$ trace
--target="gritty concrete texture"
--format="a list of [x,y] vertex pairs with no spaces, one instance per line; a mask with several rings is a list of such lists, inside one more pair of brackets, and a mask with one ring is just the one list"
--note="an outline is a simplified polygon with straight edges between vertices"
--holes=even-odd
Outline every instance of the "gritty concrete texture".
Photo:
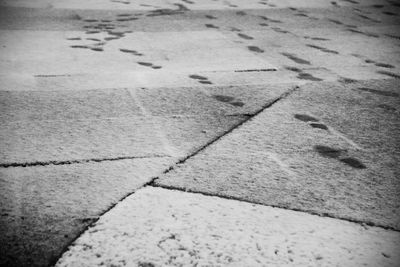
[[53,120],[110,118],[134,116],[141,115],[140,109],[135,103],[127,89],[109,89],[107,90],[95,90],[79,91],[75,90],[61,91],[0,91],[0,119],[5,122],[35,120]]
[[154,159],[142,159],[98,162],[55,166],[54,165],[30,167],[4,168],[0,169],[0,205],[1,209],[0,224],[0,266],[46,266],[57,258],[64,248],[72,241],[92,222],[97,219],[100,215],[126,195],[131,193],[165,169],[173,162],[171,158],[156,158]]
[[373,227],[367,227],[341,220],[320,217],[303,213],[213,197],[149,187],[137,192],[106,214],[80,237],[74,243],[55,266],[223,266],[395,266],[400,260],[398,252],[400,248],[400,233]]
[[282,100],[253,119],[176,168],[156,181],[158,185],[246,200],[253,202],[316,213],[400,229],[400,210],[398,193],[400,189],[398,161],[398,137],[400,133],[398,80],[372,80],[348,84],[334,83],[320,83],[304,85],[288,98]]
[[[7,206],[0,229],[5,232],[1,254],[9,266],[47,266],[95,217],[154,176],[161,178],[155,185],[210,194],[345,219],[399,230],[398,137],[399,121],[398,80],[400,76],[399,43],[400,5],[394,0],[233,0],[225,1],[203,0],[86,0],[0,0],[0,168],[2,188],[2,208]],[[354,245],[352,251],[375,250],[371,263],[399,260],[389,251]],[[219,257],[208,250],[191,252],[189,256],[202,263]],[[175,258],[157,251],[151,256],[163,258],[170,265],[186,261],[187,253]],[[318,266],[322,259],[304,246],[298,249]],[[285,258],[269,265],[291,265],[288,249]],[[225,253],[221,247],[220,254],[230,256],[219,260],[237,259],[235,250]],[[172,236],[154,230],[154,240]],[[95,183],[95,177],[105,178],[114,183]],[[153,206],[142,205],[141,212],[147,214]],[[384,240],[389,231],[376,229]],[[318,240],[326,235],[319,234],[308,238]],[[354,260],[367,261],[365,256],[355,256]],[[168,238],[159,247],[178,239]],[[130,177],[139,183],[126,185]],[[240,225],[259,223],[249,219]],[[142,172],[146,166],[157,173]],[[165,176],[158,173],[165,169],[170,171]],[[139,265],[151,266],[150,261]]]
[[163,146],[162,140],[158,136],[152,122],[148,122],[146,118],[139,116],[134,117],[97,119],[75,120],[66,120],[62,121],[54,120],[48,120],[16,122],[4,123],[0,131],[0,138],[3,150],[0,155],[0,163],[5,164],[32,162],[67,161],[74,160],[97,159],[129,158],[140,157],[169,156],[168,152]]

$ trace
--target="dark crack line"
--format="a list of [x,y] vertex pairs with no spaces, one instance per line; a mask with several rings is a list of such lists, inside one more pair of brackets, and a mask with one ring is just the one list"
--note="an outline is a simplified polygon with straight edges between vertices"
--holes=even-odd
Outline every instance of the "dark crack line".
[[218,197],[224,199],[233,200],[253,204],[269,207],[277,208],[292,211],[300,212],[313,215],[316,215],[320,217],[330,218],[355,223],[365,227],[378,227],[387,230],[395,231],[400,233],[400,230],[393,227],[369,221],[364,221],[351,218],[343,216],[338,216],[325,212],[318,212],[310,210],[297,208],[291,208],[283,206],[276,205],[270,204],[266,204],[262,202],[256,201],[251,201],[244,198],[227,195],[215,193],[211,193],[189,189],[187,188],[168,185],[152,184],[148,186],[156,188],[161,188],[169,190],[173,190],[180,191],[188,193],[199,194],[206,196],[213,197]]
[[122,157],[106,158],[100,158],[84,159],[76,160],[54,161],[37,161],[33,162],[15,163],[0,163],[0,168],[19,167],[31,167],[38,166],[59,165],[64,165],[77,164],[93,162],[116,161],[120,160],[131,159],[136,159],[157,158],[162,158],[169,157],[171,156],[163,155],[150,155],[148,156],[126,156]]

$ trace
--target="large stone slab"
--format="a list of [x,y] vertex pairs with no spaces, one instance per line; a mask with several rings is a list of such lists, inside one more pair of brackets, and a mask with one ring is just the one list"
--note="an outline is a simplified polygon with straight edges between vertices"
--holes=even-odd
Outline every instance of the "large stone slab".
[[54,166],[46,166],[7,168],[0,168],[0,205],[1,209],[0,224],[0,266],[48,266],[55,261],[64,248],[68,245],[92,222],[108,209],[122,198],[131,193],[167,168],[173,163],[170,158],[156,158],[152,159],[143,159],[112,161],[103,162]]
[[400,104],[399,99],[398,80],[371,80],[362,82],[345,84],[339,83],[315,83],[302,86],[298,92],[276,104],[223,138],[156,181],[157,185],[217,195],[259,203],[299,210],[399,229],[400,225],[399,217],[400,211],[398,192],[400,188],[398,177],[399,146],[398,139],[400,126],[399,115]]
[[55,266],[100,266],[105,265],[152,266],[306,266],[394,266],[399,262],[400,236],[398,232],[390,231],[375,227],[367,228],[354,223],[297,212],[236,201],[201,195],[148,187],[130,196],[102,217],[94,226],[90,228],[71,245],[69,249],[61,258]]

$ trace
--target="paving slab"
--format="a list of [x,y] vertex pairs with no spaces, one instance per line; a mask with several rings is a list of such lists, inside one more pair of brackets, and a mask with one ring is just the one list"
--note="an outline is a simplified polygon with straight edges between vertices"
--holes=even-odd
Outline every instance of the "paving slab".
[[92,222],[119,200],[143,185],[167,168],[174,162],[171,158],[154,158],[152,159],[142,159],[96,162],[91,162],[82,164],[38,166],[30,167],[0,168],[0,205],[1,209],[0,224],[0,266],[46,266],[55,261],[64,248],[68,245]]
[[207,196],[157,188],[147,187],[130,196],[106,214],[75,241],[58,261],[56,266],[213,266],[396,266],[400,259],[397,252],[400,248],[400,233],[375,227],[364,227],[354,223],[330,218],[325,218],[304,213]]
[[286,99],[282,100],[185,162],[156,181],[156,185],[210,194],[281,207],[299,210],[398,229],[400,225],[400,208],[398,194],[399,189],[398,176],[399,147],[397,137],[400,133],[398,79],[389,80],[373,80],[349,83],[314,83],[301,86],[300,90]]

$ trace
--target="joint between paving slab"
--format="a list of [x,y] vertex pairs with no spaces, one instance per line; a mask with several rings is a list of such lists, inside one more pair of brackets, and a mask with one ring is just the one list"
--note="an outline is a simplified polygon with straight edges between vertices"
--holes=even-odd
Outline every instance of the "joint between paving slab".
[[117,161],[121,160],[132,159],[140,159],[161,158],[168,158],[171,156],[165,155],[149,155],[147,156],[127,156],[123,157],[105,158],[100,158],[84,159],[76,160],[54,161],[37,161],[33,162],[13,163],[0,163],[0,168],[21,167],[47,166],[52,165],[65,165],[78,164],[94,162]]
[[378,227],[382,229],[391,231],[400,232],[400,230],[390,226],[379,224],[373,222],[365,221],[358,220],[350,218],[336,216],[326,213],[320,213],[312,211],[295,208],[291,208],[283,206],[267,204],[261,202],[253,201],[248,200],[243,198],[226,195],[215,193],[211,193],[189,189],[181,187],[178,187],[170,185],[163,185],[152,183],[145,186],[157,188],[161,188],[169,190],[174,190],[184,192],[186,193],[199,194],[210,197],[216,197],[224,199],[239,201],[241,202],[258,205],[270,207],[286,210],[300,212],[321,217],[324,217],[353,223],[358,224],[362,226],[367,229],[370,227]]

